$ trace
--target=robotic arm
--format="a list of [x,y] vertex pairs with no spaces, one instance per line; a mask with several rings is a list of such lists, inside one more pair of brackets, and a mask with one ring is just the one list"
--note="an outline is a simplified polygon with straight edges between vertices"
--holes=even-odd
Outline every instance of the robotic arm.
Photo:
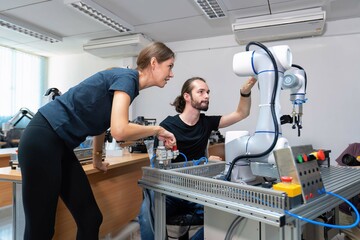
[[59,89],[55,88],[50,88],[45,92],[44,96],[48,96],[48,101],[50,102],[56,98],[58,96],[62,95],[61,91]]
[[[2,124],[2,128],[3,136],[6,137],[8,132],[12,129],[25,117],[29,118],[27,119],[32,119],[34,115],[34,113],[27,108],[21,108],[10,120],[5,123]],[[50,88],[45,92],[44,96],[48,96],[49,100],[50,101],[54,100],[56,97],[61,95],[62,93],[56,88]]]
[[[275,46],[267,49],[262,43],[250,42],[246,47],[247,52],[242,52],[235,55],[233,61],[233,68],[236,75],[241,76],[257,75],[260,92],[260,111],[255,133],[253,135],[247,134],[226,142],[225,147],[225,152],[227,165],[226,170],[226,180],[238,182],[248,182],[254,180],[256,175],[271,177],[277,177],[278,173],[274,168],[275,160],[272,151],[278,149],[288,147],[288,140],[282,136],[280,116],[280,104],[279,98],[281,89],[291,89],[291,100],[294,106],[299,108],[297,112],[292,114],[297,118],[296,122],[301,126],[302,109],[302,105],[305,101],[305,91],[306,87],[304,73],[302,69],[295,70],[292,64],[292,54],[288,46]],[[260,49],[249,52],[249,45],[257,45]]]
[[27,108],[21,108],[10,120],[5,123],[2,124],[2,130],[4,134],[4,137],[6,137],[7,133],[8,132],[12,129],[25,117],[29,118],[27,119],[32,119],[34,115],[34,113]]

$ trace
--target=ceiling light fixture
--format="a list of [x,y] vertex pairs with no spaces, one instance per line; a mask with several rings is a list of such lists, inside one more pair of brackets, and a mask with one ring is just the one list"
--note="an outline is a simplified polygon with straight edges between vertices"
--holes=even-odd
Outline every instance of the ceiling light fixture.
[[41,29],[40,28],[25,22],[23,22],[17,19],[10,18],[6,16],[0,14],[0,26],[6,28],[10,29],[29,36],[45,41],[52,43],[58,42],[62,41],[62,37],[60,37]]
[[219,0],[194,0],[195,2],[201,9],[209,19],[213,19],[222,18],[226,17],[225,11],[222,9],[225,9],[221,1]]
[[92,1],[90,0],[65,0],[65,4],[66,4],[74,8],[84,14],[96,20],[110,28],[120,33],[133,31],[134,27],[117,16],[111,12]]

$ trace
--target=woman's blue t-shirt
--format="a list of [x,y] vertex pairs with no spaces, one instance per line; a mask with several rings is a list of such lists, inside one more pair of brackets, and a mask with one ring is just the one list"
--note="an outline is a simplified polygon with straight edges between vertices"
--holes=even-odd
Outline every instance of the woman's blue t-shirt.
[[137,70],[121,68],[112,68],[112,69],[101,71],[91,76],[70,89],[62,95],[57,97],[52,101],[40,108],[39,111],[48,121],[57,134],[66,142],[69,147],[75,148],[89,136],[96,136],[106,131],[110,126],[110,121],[113,95],[114,91],[121,91],[125,92],[129,95],[132,102],[139,93],[139,75]]

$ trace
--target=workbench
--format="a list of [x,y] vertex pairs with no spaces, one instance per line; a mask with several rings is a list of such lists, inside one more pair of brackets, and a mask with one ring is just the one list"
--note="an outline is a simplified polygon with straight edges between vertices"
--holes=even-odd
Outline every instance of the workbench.
[[[141,167],[149,165],[149,159],[147,154],[124,153],[122,157],[110,157],[104,160],[110,163],[107,173],[101,172],[93,168],[92,164],[82,165],[87,175],[97,202],[103,215],[103,222],[100,229],[100,237],[103,238],[113,236],[131,221],[138,215],[142,199],[142,189],[138,186],[137,182],[141,177]],[[21,174],[19,169],[13,170],[9,167],[2,167],[0,170],[0,181],[12,185],[12,191],[13,218],[14,224],[13,239],[22,239],[24,228],[24,215],[22,203],[21,185]],[[76,225],[70,213],[59,197],[56,221],[54,239],[76,239]]]
[[[0,181],[0,208],[8,206],[12,204],[12,183],[8,182],[4,182]],[[16,152],[17,148],[4,148],[0,149],[0,168],[6,167],[10,166],[9,163],[12,154],[16,154]]]
[[[143,188],[152,189],[155,193],[155,239],[165,239],[166,230],[165,217],[166,206],[165,199],[166,195],[177,197],[204,205],[204,211],[205,239],[224,239],[224,235],[216,236],[216,232],[226,232],[232,222],[237,216],[244,217],[245,221],[242,234],[238,239],[250,239],[301,240],[302,227],[307,223],[285,213],[286,208],[286,193],[264,188],[225,181],[214,178],[225,170],[225,162],[219,162],[198,166],[181,167],[168,170],[164,170],[147,167],[143,167],[143,177],[138,182]],[[321,174],[326,191],[335,193],[348,199],[359,193],[360,179],[360,170],[348,167],[325,166],[320,169]],[[323,194],[315,200],[291,209],[290,212],[309,219],[315,219],[322,214],[331,211],[343,202],[342,200],[327,194]],[[233,216],[232,220],[228,222],[227,228],[223,229],[223,214]],[[212,219],[211,225],[207,224],[209,219]],[[255,226],[252,230],[249,226]]]

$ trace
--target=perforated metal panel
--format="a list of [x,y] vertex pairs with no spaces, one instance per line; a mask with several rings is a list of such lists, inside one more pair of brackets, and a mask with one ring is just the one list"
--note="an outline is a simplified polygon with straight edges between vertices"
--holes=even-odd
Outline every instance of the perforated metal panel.
[[283,210],[286,208],[285,203],[286,197],[282,192],[248,185],[243,185],[212,178],[225,170],[225,162],[218,162],[210,164],[198,166],[193,166],[182,168],[174,168],[171,170],[163,170],[147,167],[143,167],[143,180],[163,185],[167,188],[182,189],[182,190],[195,192],[196,194],[209,196],[228,201],[239,203],[261,209],[270,210],[277,213],[283,213]]
[[280,177],[285,176],[289,176],[293,178],[293,183],[300,184],[302,191],[303,202],[306,203],[313,201],[323,194],[325,194],[325,190],[319,166],[316,160],[305,162],[299,163],[295,160],[296,156],[304,154],[306,155],[314,151],[311,145],[305,145],[303,146],[288,148],[281,149],[274,151],[274,154],[276,161]]

